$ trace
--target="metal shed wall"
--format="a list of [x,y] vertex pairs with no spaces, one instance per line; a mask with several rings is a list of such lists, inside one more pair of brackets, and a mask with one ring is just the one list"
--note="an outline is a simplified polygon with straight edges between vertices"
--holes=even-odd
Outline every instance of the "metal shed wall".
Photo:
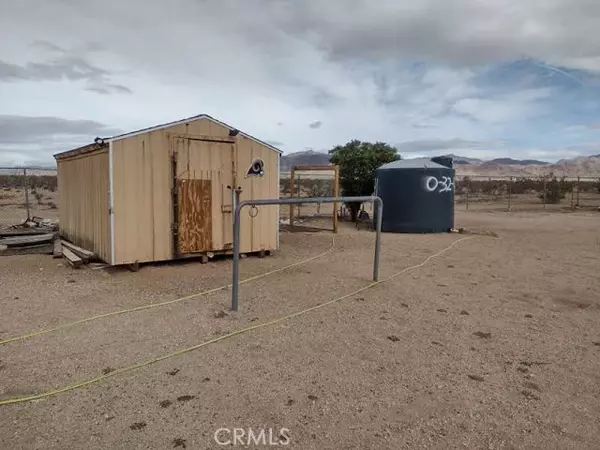
[[58,186],[60,202],[59,216],[61,235],[75,244],[94,252],[103,260],[111,261],[111,247],[109,215],[109,154],[108,149],[102,149],[94,152],[62,159],[57,161],[58,179]]
[[[195,141],[190,141],[189,156],[184,156],[180,143],[190,137],[205,136],[228,138],[229,128],[205,118],[198,119],[115,139],[110,144],[113,175],[112,183],[113,197],[114,246],[115,254],[112,264],[123,264],[174,259],[174,252],[172,228],[173,220],[173,205],[172,188],[174,187],[171,158],[174,152],[178,153],[178,172],[188,170],[188,162],[196,172],[190,178],[212,180],[213,213],[212,224],[212,237],[216,249],[227,250],[227,238],[222,230],[231,230],[231,223],[222,223],[232,216],[222,213],[220,198],[227,198],[220,181],[214,178],[225,167],[231,168],[232,158],[224,143],[221,147],[226,153],[217,158],[212,145],[196,146]],[[237,185],[242,187],[241,200],[256,198],[277,198],[279,194],[279,152],[240,134],[237,138]],[[277,206],[261,208],[257,218],[251,218],[248,214],[242,216],[241,252],[277,249],[277,239],[279,210]],[[244,177],[254,158],[262,158],[265,164],[265,177]]]

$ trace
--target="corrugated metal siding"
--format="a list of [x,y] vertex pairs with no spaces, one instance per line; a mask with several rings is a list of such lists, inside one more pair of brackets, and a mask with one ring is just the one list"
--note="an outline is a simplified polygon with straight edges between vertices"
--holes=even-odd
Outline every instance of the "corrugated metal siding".
[[58,184],[60,204],[59,214],[61,235],[73,243],[93,252],[103,261],[110,262],[111,258],[110,249],[109,200],[109,161],[108,150],[101,150],[90,154],[59,160],[57,165],[58,169]]

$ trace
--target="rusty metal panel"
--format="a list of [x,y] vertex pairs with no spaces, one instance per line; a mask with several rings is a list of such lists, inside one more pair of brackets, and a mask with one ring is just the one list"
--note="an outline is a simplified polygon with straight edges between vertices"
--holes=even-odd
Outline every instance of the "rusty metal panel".
[[208,251],[212,250],[213,245],[212,240],[212,184],[211,180],[196,179],[183,180],[178,180],[179,221],[178,226],[178,245],[180,253],[190,253]]

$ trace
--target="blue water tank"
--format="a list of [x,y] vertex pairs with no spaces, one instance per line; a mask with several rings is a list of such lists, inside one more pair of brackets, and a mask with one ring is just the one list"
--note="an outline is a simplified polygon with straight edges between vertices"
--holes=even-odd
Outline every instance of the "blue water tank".
[[440,157],[429,159],[422,159],[400,160],[383,165],[376,170],[376,195],[382,198],[384,204],[382,222],[382,231],[387,232],[426,233],[447,232],[454,228],[454,170],[452,166],[452,159],[447,157]]

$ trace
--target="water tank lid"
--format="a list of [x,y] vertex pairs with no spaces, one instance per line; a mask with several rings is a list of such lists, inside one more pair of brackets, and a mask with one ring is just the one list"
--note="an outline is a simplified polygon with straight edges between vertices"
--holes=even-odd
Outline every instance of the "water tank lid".
[[448,169],[448,167],[432,161],[428,158],[416,158],[414,159],[410,159],[400,160],[388,163],[381,166],[376,170],[385,170],[408,169],[426,169],[430,168],[443,169]]

